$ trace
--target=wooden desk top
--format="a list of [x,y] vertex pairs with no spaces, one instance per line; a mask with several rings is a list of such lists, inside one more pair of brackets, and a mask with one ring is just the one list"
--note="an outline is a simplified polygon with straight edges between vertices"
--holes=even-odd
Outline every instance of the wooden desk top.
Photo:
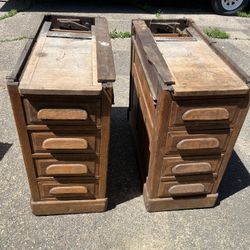
[[219,93],[232,94],[244,94],[248,92],[248,88],[246,85],[229,67],[202,39],[195,40],[169,41],[157,41],[156,37],[156,43],[166,62],[173,76],[175,83],[172,87],[174,88],[174,93],[176,96],[181,95],[194,95]]
[[21,94],[67,94],[71,93],[83,95],[83,94],[92,95],[99,94],[102,88],[102,84],[97,82],[96,41],[94,36],[91,38],[81,39],[66,37],[53,37],[41,36],[37,40],[20,81],[19,90]]

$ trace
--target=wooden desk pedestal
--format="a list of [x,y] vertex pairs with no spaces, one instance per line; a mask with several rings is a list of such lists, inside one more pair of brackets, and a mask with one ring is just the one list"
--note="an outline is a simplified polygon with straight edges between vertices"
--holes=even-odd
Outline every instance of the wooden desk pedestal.
[[217,191],[249,107],[249,78],[220,51],[205,38],[193,22],[185,19],[175,20],[134,20],[132,26],[132,47],[129,118],[137,146],[138,160],[145,185],[143,194],[146,207],[148,211],[156,211],[208,207],[214,206],[218,195]]
[[55,16],[45,16],[41,21],[34,34],[34,38],[29,40],[15,69],[8,79],[8,88],[19,137],[29,182],[32,199],[31,203],[33,214],[42,215],[105,211],[107,207],[106,188],[111,109],[113,96],[112,83],[115,79],[113,58],[106,19],[102,18]]

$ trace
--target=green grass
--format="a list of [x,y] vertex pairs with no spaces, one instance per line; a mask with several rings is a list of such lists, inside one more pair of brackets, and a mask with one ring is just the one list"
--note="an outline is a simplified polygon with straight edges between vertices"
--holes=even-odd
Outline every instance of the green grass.
[[21,36],[19,37],[8,39],[9,38],[1,40],[0,39],[0,43],[5,42],[19,41],[24,39],[28,39],[29,38],[25,36]]
[[218,28],[206,28],[202,31],[204,31],[206,35],[212,38],[224,39],[228,39],[229,38],[229,34],[222,30]]
[[126,32],[118,31],[115,29],[111,32],[110,33],[110,38],[113,39],[120,38],[124,39],[125,38],[129,38],[131,37],[131,33],[130,32]]
[[15,9],[11,9],[9,12],[1,16],[0,15],[0,20],[2,20],[13,16],[16,15],[18,11]]
[[162,13],[161,9],[157,10],[157,12],[155,14],[156,18],[160,18],[160,17]]
[[237,12],[237,16],[242,17],[250,18],[250,11],[249,13],[245,12]]

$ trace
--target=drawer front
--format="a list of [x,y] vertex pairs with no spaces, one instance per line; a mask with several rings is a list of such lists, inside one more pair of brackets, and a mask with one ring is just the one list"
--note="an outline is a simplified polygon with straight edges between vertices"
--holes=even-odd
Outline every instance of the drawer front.
[[180,197],[191,196],[204,195],[210,193],[211,193],[213,185],[214,180],[212,175],[208,175],[206,176],[195,176],[187,178],[179,178],[178,181],[166,182],[160,182],[158,194],[159,197]]
[[93,177],[98,175],[98,168],[99,166],[98,159],[99,158],[94,155],[85,157],[81,155],[72,156],[71,153],[69,156],[65,155],[64,155],[50,159],[34,159],[35,163],[37,175],[39,177],[48,177],[53,176],[57,177],[64,176],[91,176]]
[[100,141],[99,134],[82,134],[82,132],[76,133],[71,133],[69,134],[61,132],[31,132],[30,135],[33,151],[34,153],[45,152],[70,152],[74,153],[78,152],[83,153],[99,153]]
[[192,156],[205,155],[215,155],[220,153],[226,150],[227,144],[230,138],[231,130],[215,130],[213,131],[203,131],[198,134],[191,134],[185,131],[177,131],[169,132],[167,136],[166,147],[166,151],[165,149],[166,154],[174,154],[178,153],[183,156],[194,155]]
[[172,102],[171,112],[170,127],[181,126],[186,126],[189,130],[196,129],[202,129],[225,128],[232,127],[237,120],[237,116],[244,103],[244,98],[233,98],[229,100],[228,99],[200,100],[189,100]]
[[180,157],[165,157],[163,161],[162,176],[162,177],[169,176],[177,176],[175,177],[182,176],[196,175],[205,174],[209,174],[217,172],[222,161],[223,157],[224,156],[219,156],[216,158],[206,158],[202,157],[201,159],[186,159],[184,160]]
[[53,98],[56,100],[49,99],[48,102],[46,98],[40,100],[38,96],[38,100],[23,98],[24,107],[26,115],[27,124],[61,124],[68,125],[66,124],[96,126],[100,125],[100,101],[97,99],[92,100],[88,98],[88,102],[84,102],[84,96],[80,100],[77,96],[75,100],[67,99],[62,99],[58,97]]
[[44,181],[38,182],[39,189],[41,197],[42,200],[47,199],[94,199],[96,196],[95,191],[96,187],[96,183],[86,183],[78,181],[74,181],[72,180],[71,182],[62,180],[57,180],[59,181]]

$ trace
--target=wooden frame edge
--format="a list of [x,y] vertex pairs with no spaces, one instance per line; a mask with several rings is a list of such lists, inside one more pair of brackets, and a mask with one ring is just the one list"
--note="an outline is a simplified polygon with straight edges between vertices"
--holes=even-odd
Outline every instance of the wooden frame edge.
[[35,215],[56,215],[65,214],[86,213],[103,212],[107,210],[108,198],[103,198],[105,199],[85,200],[69,200],[61,201],[57,200],[45,201],[35,201],[31,200],[31,204],[32,212]]

